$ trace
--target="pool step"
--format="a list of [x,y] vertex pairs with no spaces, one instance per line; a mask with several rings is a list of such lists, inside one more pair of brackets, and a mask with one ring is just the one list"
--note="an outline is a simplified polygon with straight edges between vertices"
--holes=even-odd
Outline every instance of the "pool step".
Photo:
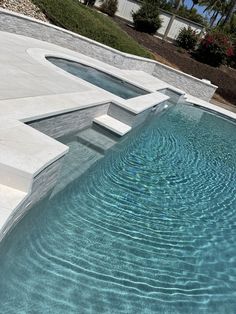
[[149,94],[148,94],[141,97],[137,97],[126,100],[125,105],[123,105],[123,109],[125,107],[126,109],[135,114],[138,115],[149,109],[151,110],[151,108],[160,104],[168,100],[169,100],[170,97],[169,96],[159,92],[154,92]]
[[129,132],[131,130],[131,126],[119,121],[116,119],[108,115],[101,115],[93,120],[93,122],[103,127],[120,136],[122,136]]
[[26,192],[23,192],[5,185],[0,184],[0,229],[3,227],[8,218],[12,213],[12,209],[17,207],[25,198],[27,194]]
[[104,154],[103,153],[114,145],[115,145],[117,141],[109,136],[108,136],[93,128],[89,128],[82,131],[77,134],[77,140],[81,143],[87,145],[100,153]]

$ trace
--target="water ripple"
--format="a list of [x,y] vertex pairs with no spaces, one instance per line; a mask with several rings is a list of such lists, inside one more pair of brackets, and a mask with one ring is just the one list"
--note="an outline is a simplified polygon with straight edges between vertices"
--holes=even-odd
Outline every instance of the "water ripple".
[[[236,140],[235,125],[199,109],[178,105],[159,118],[151,119],[141,128],[122,140],[108,152],[106,156],[83,174],[83,165],[79,164],[79,160],[90,163],[101,158],[90,149],[72,142],[66,172],[76,178],[76,167],[80,177],[68,185],[64,190],[38,205],[28,214],[0,246],[0,291],[1,313],[171,313],[223,313],[232,314],[236,312],[236,255],[235,251],[236,231]],[[60,190],[64,186],[63,182],[59,182]]]

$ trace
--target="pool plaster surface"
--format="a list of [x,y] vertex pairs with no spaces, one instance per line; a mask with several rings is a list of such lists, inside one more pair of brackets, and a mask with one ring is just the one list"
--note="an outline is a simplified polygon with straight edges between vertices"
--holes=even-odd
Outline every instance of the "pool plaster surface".
[[[125,108],[133,109],[136,114],[157,103],[156,98],[161,95],[156,91],[168,88],[172,88],[184,96],[183,92],[156,78],[142,71],[121,70],[115,67],[62,47],[35,39],[0,31],[0,41],[1,45],[0,56],[0,151],[0,230],[16,207],[20,205],[30,193],[34,177],[47,166],[67,153],[68,148],[54,139],[41,133],[24,123],[42,118],[112,102]],[[121,78],[153,93],[129,100],[125,100],[67,73],[51,64],[45,59],[45,55],[51,55],[85,63]],[[189,95],[184,95],[187,101],[219,112],[236,120],[236,114]]]

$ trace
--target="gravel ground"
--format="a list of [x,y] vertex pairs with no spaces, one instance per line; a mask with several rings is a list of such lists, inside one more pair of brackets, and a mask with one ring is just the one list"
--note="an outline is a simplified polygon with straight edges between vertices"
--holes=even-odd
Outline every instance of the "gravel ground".
[[9,10],[38,19],[39,20],[41,20],[45,22],[49,22],[45,15],[42,12],[42,11],[29,0],[0,0],[0,7]]

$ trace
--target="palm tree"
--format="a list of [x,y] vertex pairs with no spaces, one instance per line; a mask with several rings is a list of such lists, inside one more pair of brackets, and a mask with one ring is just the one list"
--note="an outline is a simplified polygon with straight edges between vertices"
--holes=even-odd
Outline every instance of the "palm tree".
[[222,19],[225,15],[229,4],[228,0],[203,0],[199,3],[202,5],[206,6],[203,12],[208,12],[212,13],[210,20],[210,27],[213,26],[216,20],[219,15],[221,16],[219,20],[223,20]]
[[[220,18],[217,24],[221,24],[223,26],[229,23],[232,19],[233,15],[236,11],[236,0],[200,0],[200,4],[206,6],[204,12],[208,11],[213,13],[210,20],[210,26],[212,26],[219,15],[220,15]],[[220,22],[223,20],[223,23]]]
[[192,0],[193,3],[191,9],[190,7],[190,11],[192,11],[195,5],[199,4],[201,2],[198,0]]
[[209,12],[214,11],[218,11],[223,8],[226,4],[228,0],[224,1],[226,0],[202,0],[201,3],[201,5],[207,6],[206,7],[203,12],[206,13],[204,12],[211,11]]
[[231,0],[229,4],[229,8],[226,14],[226,16],[222,24],[223,25],[225,25],[230,22],[233,16],[233,15],[236,11],[236,0]]

